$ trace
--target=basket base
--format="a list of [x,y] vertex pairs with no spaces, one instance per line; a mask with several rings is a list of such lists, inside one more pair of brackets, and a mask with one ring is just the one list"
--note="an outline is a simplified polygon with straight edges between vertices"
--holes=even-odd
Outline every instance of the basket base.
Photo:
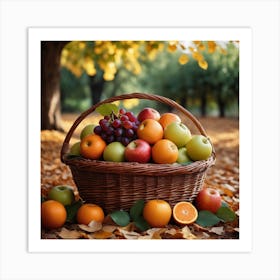
[[144,199],[145,201],[155,199],[162,199],[167,201],[172,207],[179,201],[187,201],[192,202],[202,188],[205,177],[205,172],[199,172],[195,174],[190,174],[171,176],[153,176],[104,173],[97,173],[75,168],[72,165],[71,169],[74,180],[77,186],[81,198],[88,203],[95,203],[102,207],[106,214],[108,214],[116,210],[129,210],[134,203],[140,199]]

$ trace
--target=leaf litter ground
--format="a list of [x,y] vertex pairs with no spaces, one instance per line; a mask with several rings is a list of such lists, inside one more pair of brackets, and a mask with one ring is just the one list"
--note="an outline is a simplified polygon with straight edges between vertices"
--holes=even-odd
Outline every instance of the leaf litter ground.
[[[63,227],[55,230],[47,230],[42,229],[41,238],[46,239],[55,239],[59,238],[68,239],[78,238],[89,239],[183,239],[239,239],[239,123],[238,119],[209,117],[199,119],[214,145],[216,154],[216,162],[215,166],[209,169],[205,181],[205,185],[219,190],[223,200],[237,215],[235,221],[225,223],[221,222],[211,227],[203,227],[195,223],[188,226],[179,226],[172,222],[165,228],[151,228],[142,232],[136,227],[134,223],[130,223],[124,227],[116,225],[108,215],[102,225],[92,225],[88,227],[70,223],[66,223]],[[56,131],[45,130],[41,132],[41,192],[44,197],[52,186],[63,184],[73,186],[76,198],[79,199],[79,193],[72,178],[71,170],[60,161],[60,150],[66,134]],[[83,127],[88,124],[96,121],[96,117],[92,116],[83,121],[76,130],[71,140],[70,145],[78,141],[80,132]],[[75,115],[63,115],[65,132],[69,130],[73,122],[78,117]],[[185,121],[190,128],[195,133],[195,128],[190,124]]]

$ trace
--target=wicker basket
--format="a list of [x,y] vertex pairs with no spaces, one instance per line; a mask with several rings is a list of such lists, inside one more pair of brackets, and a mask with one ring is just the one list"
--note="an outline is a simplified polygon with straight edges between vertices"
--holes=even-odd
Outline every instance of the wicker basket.
[[95,110],[100,105],[104,103],[110,103],[115,101],[134,98],[152,100],[166,104],[181,112],[190,119],[202,135],[206,136],[205,130],[196,118],[188,111],[173,100],[158,95],[139,93],[132,93],[113,97],[105,100],[93,106],[79,116],[73,124],[65,138],[61,151],[61,158],[62,162],[69,166],[80,195],[85,201],[98,204],[108,213],[113,211],[122,209],[127,210],[139,199],[149,200],[152,199],[163,199],[167,201],[173,206],[180,201],[188,201],[192,202],[202,188],[207,169],[215,163],[215,155],[214,148],[211,157],[207,160],[194,162],[188,165],[172,164],[161,164],[149,163],[145,164],[126,162],[119,163],[97,160],[91,160],[78,157],[74,158],[66,157],[69,150],[69,142],[73,133],[82,120]]

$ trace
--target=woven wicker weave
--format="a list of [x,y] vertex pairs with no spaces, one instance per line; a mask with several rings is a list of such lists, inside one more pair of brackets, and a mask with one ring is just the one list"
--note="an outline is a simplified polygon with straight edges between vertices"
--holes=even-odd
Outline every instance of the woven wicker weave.
[[98,103],[80,115],[73,124],[65,138],[61,151],[61,160],[70,167],[75,182],[78,188],[80,196],[87,202],[99,204],[107,213],[121,209],[128,210],[136,200],[141,199],[147,200],[154,199],[163,199],[167,201],[173,206],[180,201],[188,201],[192,202],[202,187],[206,175],[207,169],[215,163],[215,156],[214,147],[211,157],[207,160],[194,162],[188,165],[172,164],[161,164],[149,163],[145,164],[126,162],[119,163],[97,160],[93,160],[85,159],[80,157],[72,158],[66,157],[69,150],[69,142],[75,130],[79,124],[101,104],[115,102],[113,101],[135,98],[152,100],[166,104],[181,112],[190,119],[203,136],[207,136],[205,130],[197,119],[188,111],[183,107],[174,101],[165,97],[151,94],[141,93],[132,93],[113,97]]

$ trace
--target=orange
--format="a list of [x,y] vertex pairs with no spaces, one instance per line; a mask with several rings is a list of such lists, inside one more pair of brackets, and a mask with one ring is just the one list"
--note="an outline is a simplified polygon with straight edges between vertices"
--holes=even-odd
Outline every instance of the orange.
[[159,140],[163,138],[163,129],[159,122],[153,119],[145,119],[139,126],[137,130],[137,135],[140,139],[144,140],[150,144],[153,144]]
[[87,203],[85,204],[84,204],[78,209],[76,217],[78,223],[87,225],[92,221],[100,222],[102,223],[104,219],[104,213],[102,208],[95,204]]
[[55,229],[60,227],[63,226],[66,221],[67,215],[66,209],[65,208],[63,204],[57,201],[53,200],[47,200],[41,204],[41,222],[43,227],[47,229]]
[[163,200],[159,200],[155,199],[156,200],[150,200],[144,205],[143,212],[143,216],[150,226],[155,227],[162,227],[166,226],[169,222],[172,214],[172,210],[171,207],[168,202],[167,202]]
[[106,142],[101,138],[101,136],[94,134],[89,134],[82,139],[80,145],[80,152],[83,157],[90,159],[98,159],[101,157],[106,146]]
[[171,141],[167,139],[162,139],[157,142],[156,142],[152,148],[152,158],[155,163],[164,164],[171,164],[177,161],[178,155],[178,149],[176,145]]
[[196,221],[196,220],[198,216],[198,212],[194,205],[192,203],[182,201],[184,202],[178,202],[173,208],[173,216],[174,220],[180,224],[187,225],[185,224],[190,224]]
[[170,124],[174,122],[181,123],[181,119],[180,118],[177,114],[171,113],[167,112],[169,113],[166,113],[162,114],[159,120],[159,122],[162,126],[164,130],[169,124]]

